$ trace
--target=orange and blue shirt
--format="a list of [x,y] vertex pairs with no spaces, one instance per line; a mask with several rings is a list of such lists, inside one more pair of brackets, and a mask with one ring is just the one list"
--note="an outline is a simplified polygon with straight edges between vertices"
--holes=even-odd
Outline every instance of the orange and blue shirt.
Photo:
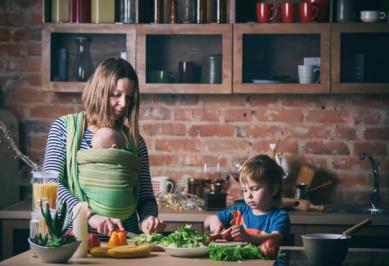
[[246,204],[237,204],[232,207],[222,211],[218,212],[217,215],[223,224],[225,228],[227,228],[234,224],[238,224],[242,226],[247,233],[254,235],[264,233],[270,233],[274,231],[278,231],[282,233],[284,237],[284,242],[288,242],[290,238],[290,222],[288,214],[284,210],[280,209],[276,209],[271,211],[264,214],[258,215],[253,214],[251,207]]

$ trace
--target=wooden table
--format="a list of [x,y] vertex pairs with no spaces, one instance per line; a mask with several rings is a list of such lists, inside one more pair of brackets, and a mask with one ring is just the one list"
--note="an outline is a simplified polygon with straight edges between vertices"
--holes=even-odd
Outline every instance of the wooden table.
[[[130,265],[139,266],[184,266],[182,265],[191,266],[195,265],[198,266],[231,266],[231,262],[216,262],[207,258],[181,258],[169,256],[166,252],[153,252],[150,256],[145,258],[127,259],[99,258],[90,257],[78,259],[73,258],[67,263],[76,266],[106,265],[113,266],[126,266]],[[32,257],[30,251],[25,252],[3,261],[0,264],[2,266],[8,265],[13,266],[29,266],[54,265],[44,263],[38,258]],[[247,260],[238,264],[241,266],[273,266],[276,261],[270,260]]]

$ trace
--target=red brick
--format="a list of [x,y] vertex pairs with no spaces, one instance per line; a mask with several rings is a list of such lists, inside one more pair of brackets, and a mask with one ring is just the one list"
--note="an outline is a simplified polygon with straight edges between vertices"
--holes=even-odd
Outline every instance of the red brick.
[[368,179],[366,175],[346,175],[346,174],[341,176],[337,179],[336,184],[337,186],[342,187],[353,188],[366,189],[368,185]]
[[23,45],[19,44],[11,43],[13,44],[0,44],[0,55],[6,55],[10,57],[19,57],[25,54],[25,48]]
[[31,19],[31,20],[32,25],[30,26],[38,26],[42,24],[42,14],[40,13],[33,13]]
[[203,174],[203,169],[204,163],[206,163],[208,168],[216,166],[219,160],[218,156],[214,156],[203,154],[184,154],[179,156],[180,158],[180,164],[184,166],[191,166],[198,167],[197,174],[199,176]]
[[359,98],[355,101],[354,102],[355,105],[360,108],[364,108],[375,109],[382,108],[384,109],[388,107],[389,105],[389,97],[386,95],[374,96],[370,96],[366,95],[366,96]]
[[332,142],[314,141],[310,141],[312,142],[307,142],[305,145],[305,153],[310,154],[332,155],[349,155],[350,153],[348,146],[345,143],[341,142]]
[[335,170],[353,170],[358,171],[361,169],[365,169],[365,170],[370,168],[370,166],[369,162],[365,160],[364,161],[358,160],[360,159],[357,156],[353,157],[340,157],[332,158],[331,161],[331,167]]
[[267,107],[277,105],[279,105],[280,101],[278,96],[266,95],[251,95],[248,97],[248,101],[251,107]]
[[305,164],[311,165],[318,169],[327,169],[329,164],[328,161],[328,157],[317,156],[309,154],[304,154],[302,157],[301,161]]
[[255,113],[255,112],[249,109],[228,109],[223,112],[225,122],[231,122],[242,121],[249,122],[253,120],[253,116]]
[[38,90],[39,89],[32,89],[26,86],[19,86],[14,88],[11,92],[11,96],[19,102],[22,103],[42,103],[47,101],[47,92],[43,92]]
[[216,136],[221,137],[230,137],[234,136],[235,129],[232,125],[228,125],[208,124],[210,125],[195,125],[190,127],[189,131],[189,135],[193,137],[197,136],[204,137],[212,137]]
[[156,151],[177,152],[181,151],[192,152],[199,152],[200,150],[200,142],[199,140],[187,139],[169,139],[163,138],[165,139],[155,140],[155,149]]
[[147,107],[145,108],[141,108],[139,117],[140,117],[141,120],[166,120],[170,119],[172,114],[171,110],[168,109],[163,107]]
[[27,135],[27,144],[30,149],[39,150],[43,149],[46,147],[47,139],[47,135],[37,134],[33,134],[35,135]]
[[219,121],[219,112],[216,110],[196,109],[182,108],[178,108],[174,110],[175,118],[175,120],[194,121],[212,121],[216,122]]
[[227,140],[219,139],[214,139],[207,141],[204,143],[204,147],[205,146],[203,150],[206,150],[213,153],[219,152],[223,152],[240,151],[248,150],[250,149],[250,145],[248,141],[243,139],[231,139]]
[[265,113],[260,112],[256,112],[256,116],[259,121],[270,121],[285,122],[292,123],[301,122],[303,119],[303,110],[301,109],[283,109],[279,110],[275,109],[268,109]]
[[298,153],[298,140],[296,139],[282,139],[282,140],[278,142],[276,148],[276,152],[289,153]]
[[48,118],[53,119],[66,114],[74,112],[74,108],[70,107],[56,106],[50,106],[46,104],[47,105],[41,105],[35,106],[30,109],[30,114],[31,118]]
[[78,93],[66,93],[60,94],[52,93],[51,95],[50,93],[51,100],[62,104],[74,104],[78,106],[81,106],[81,95]]
[[389,128],[366,128],[365,133],[364,131],[364,136],[366,140],[389,140]]
[[303,95],[289,95],[282,98],[281,99],[281,106],[286,107],[301,107],[305,108],[309,107],[316,108],[320,108],[323,104],[320,98],[317,98],[317,96]]
[[273,152],[270,147],[269,145],[272,143],[273,143],[277,140],[273,141],[267,141],[261,140],[252,143],[252,150],[257,154],[266,154],[270,156],[273,156]]
[[20,30],[16,30],[13,32],[12,39],[13,41],[17,42],[25,40],[26,33],[26,29],[18,29]]
[[356,138],[356,129],[352,127],[338,126],[336,126],[334,130],[334,134],[333,135],[335,139],[351,140],[355,140]]
[[10,38],[11,34],[9,30],[10,29],[4,28],[0,28],[0,41],[10,41]]
[[230,97],[230,95],[216,95],[214,96],[208,96],[203,98],[204,107],[207,108],[217,107],[224,108],[228,106],[229,107],[240,107],[245,106],[247,102],[247,98],[246,96],[238,95],[234,95],[234,97]]
[[367,142],[358,142],[354,143],[354,148],[353,153],[357,156],[362,152],[366,152],[372,155],[379,156],[386,156],[387,154],[386,149],[387,143]]
[[6,14],[2,14],[0,17],[0,25],[9,26],[24,26],[25,24],[25,18],[24,14],[12,13],[10,12]]
[[143,131],[146,135],[153,136],[159,136],[163,135],[168,136],[185,136],[186,130],[185,126],[184,124],[174,123],[147,123],[141,122]]
[[24,61],[23,59],[22,70],[27,71],[40,71],[41,67],[41,58],[26,58]]
[[30,8],[36,5],[38,5],[43,1],[37,0],[13,0],[13,4],[14,4],[19,7],[19,8],[24,9]]
[[279,138],[281,138],[283,131],[283,129],[278,126],[270,126],[272,125],[267,126],[265,125],[261,126],[255,125],[249,124],[251,125],[243,126],[241,127],[238,134],[239,137],[252,137],[257,138],[255,137],[271,136]]
[[310,110],[305,120],[305,121],[319,123],[343,123],[350,124],[351,120],[350,113],[345,111],[337,111],[317,110]]
[[292,137],[304,139],[328,139],[332,134],[332,128],[327,125],[313,126],[305,124],[289,124],[283,129],[284,135],[283,133],[284,137]]
[[370,111],[364,110],[366,111],[355,112],[354,117],[354,123],[357,125],[379,125],[381,120],[381,113],[378,111]]
[[27,50],[28,54],[29,55],[36,56],[40,56],[41,54],[41,43],[39,42],[28,42]]
[[150,166],[165,166],[178,165],[178,158],[176,155],[160,154],[150,154],[149,157]]
[[41,74],[39,73],[30,73],[32,74],[28,74],[24,75],[24,80],[26,80],[27,81],[29,85],[34,86],[40,86],[41,84]]

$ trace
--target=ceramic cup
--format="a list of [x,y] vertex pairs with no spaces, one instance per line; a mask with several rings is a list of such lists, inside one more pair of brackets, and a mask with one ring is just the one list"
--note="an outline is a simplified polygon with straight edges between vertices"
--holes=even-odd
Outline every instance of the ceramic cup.
[[155,176],[157,177],[152,177],[151,180],[154,193],[154,194],[172,192],[174,191],[174,183],[168,179],[170,179],[170,178],[166,176]]
[[386,18],[386,14],[385,12],[377,11],[361,11],[360,13],[360,17],[361,21],[367,23],[372,23],[380,21],[378,20],[383,20]]
[[306,84],[319,83],[320,81],[320,68],[316,66],[312,65],[298,65],[298,71],[299,83],[302,84]]

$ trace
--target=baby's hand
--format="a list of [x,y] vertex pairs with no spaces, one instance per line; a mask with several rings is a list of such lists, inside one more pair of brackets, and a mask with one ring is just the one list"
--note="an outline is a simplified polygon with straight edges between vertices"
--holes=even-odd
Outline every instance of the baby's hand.
[[110,148],[115,149],[117,148],[117,145],[116,144],[112,144],[112,147]]

